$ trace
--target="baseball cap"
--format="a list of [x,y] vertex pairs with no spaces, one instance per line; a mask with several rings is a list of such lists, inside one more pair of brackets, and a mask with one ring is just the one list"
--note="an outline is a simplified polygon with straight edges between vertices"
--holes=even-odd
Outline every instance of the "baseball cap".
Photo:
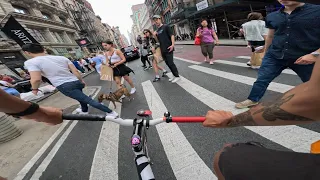
[[155,15],[154,14],[153,19],[161,19],[161,16],[159,15]]

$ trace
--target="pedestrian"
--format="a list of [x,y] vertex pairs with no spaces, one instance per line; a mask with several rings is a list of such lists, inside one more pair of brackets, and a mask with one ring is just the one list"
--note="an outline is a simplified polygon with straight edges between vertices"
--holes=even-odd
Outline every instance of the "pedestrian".
[[175,83],[179,81],[180,79],[179,73],[177,68],[174,62],[173,55],[175,39],[172,31],[169,25],[163,24],[160,16],[159,15],[155,15],[154,14],[153,19],[155,23],[158,28],[156,32],[154,34],[157,38],[160,43],[160,46],[162,57],[167,65],[171,71],[173,75],[173,77],[169,78],[169,81],[172,81],[170,82]]
[[219,40],[217,35],[212,27],[211,21],[210,23],[209,20],[205,19],[203,19],[202,18],[200,27],[197,30],[197,34],[196,36],[201,38],[201,42],[200,47],[201,45],[201,51],[205,58],[205,60],[203,61],[207,62],[208,61],[208,57],[209,55],[209,60],[211,65],[214,64],[213,55],[213,51],[215,44],[219,44]]
[[[148,48],[144,43],[143,45],[143,41],[140,35],[139,35],[137,39],[138,44],[141,57],[141,60],[143,64],[143,66],[142,66],[144,69],[145,70],[151,69],[152,67],[151,63],[148,57]],[[149,67],[146,66],[146,63],[150,64],[149,65]]]
[[94,66],[97,72],[101,75],[101,65],[104,64],[102,63],[106,61],[106,58],[103,51],[99,51],[96,55],[95,57],[91,58],[92,66]]
[[242,26],[242,31],[246,40],[247,42],[248,40],[248,44],[252,50],[253,55],[252,58],[247,64],[251,66],[252,69],[259,69],[261,65],[261,60],[254,58],[254,53],[255,55],[256,48],[262,47],[265,45],[265,41],[267,37],[268,31],[269,30],[265,27],[266,25],[264,19],[261,13],[253,12],[248,15],[248,22],[244,23]]
[[82,73],[84,73],[84,71],[81,67],[78,61],[76,60],[71,59],[73,58],[69,58],[70,62],[71,60],[73,64],[76,68],[76,69]]
[[143,32],[144,36],[143,43],[143,47],[147,49],[148,53],[148,57],[152,58],[152,61],[155,73],[155,79],[152,81],[155,82],[160,81],[159,71],[160,69],[163,73],[162,72],[162,77],[165,77],[167,73],[166,69],[165,68],[160,66],[158,62],[158,61],[160,54],[155,53],[160,49],[157,48],[160,48],[159,43],[156,42],[158,41],[154,37],[152,33],[149,29],[145,29]]
[[114,45],[112,41],[108,40],[108,41],[102,43],[102,45],[107,51],[106,55],[107,59],[106,60],[106,64],[112,68],[113,68],[113,73],[114,79],[117,85],[118,89],[122,88],[121,87],[121,79],[122,77],[128,82],[131,87],[131,89],[130,94],[134,94],[136,91],[136,89],[131,78],[129,76],[130,73],[134,71],[133,70],[125,65],[126,59],[123,53],[119,50],[114,48]]
[[41,74],[50,80],[55,87],[63,94],[71,98],[76,100],[80,103],[81,107],[76,110],[78,112],[82,114],[88,114],[88,104],[93,107],[107,113],[105,115],[115,118],[119,115],[107,107],[95,101],[86,95],[82,91],[85,86],[85,83],[80,74],[76,68],[71,61],[66,58],[62,56],[54,56],[45,54],[43,46],[39,44],[27,44],[22,46],[22,50],[31,58],[24,63],[26,68],[29,72],[31,77],[32,92],[36,95],[38,93],[41,80]]
[[5,92],[9,94],[20,98],[20,93],[16,90],[12,84],[6,81],[2,80],[0,80],[0,89],[4,90]]
[[311,4],[303,3],[296,1],[291,1],[277,0],[284,6],[280,10],[269,14],[266,18],[266,27],[269,28],[268,35],[266,39],[265,50],[266,53],[262,62],[262,64],[258,72],[258,77],[255,83],[254,83],[248,99],[242,102],[236,104],[236,108],[245,108],[257,105],[260,100],[263,96],[270,82],[272,82],[276,77],[280,75],[282,71],[288,67],[297,73],[303,82],[309,81],[314,65],[314,63],[320,54],[320,25],[319,21],[320,13],[320,6]]

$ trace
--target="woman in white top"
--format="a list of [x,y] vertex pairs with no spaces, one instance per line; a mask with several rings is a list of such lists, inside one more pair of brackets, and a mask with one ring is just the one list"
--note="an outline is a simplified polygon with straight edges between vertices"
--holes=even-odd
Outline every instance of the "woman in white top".
[[131,87],[131,91],[130,93],[132,94],[136,92],[136,89],[131,78],[130,79],[129,75],[132,71],[134,74],[133,70],[125,65],[126,59],[122,52],[119,50],[114,48],[113,46],[113,42],[111,41],[106,41],[108,42],[103,42],[102,45],[107,51],[106,56],[107,56],[107,60],[106,64],[113,68],[113,71],[114,79],[116,83],[118,88],[121,88],[121,77],[122,77],[128,82]]
[[[264,19],[261,13],[253,12],[248,15],[248,22],[244,23],[242,26],[242,31],[244,35],[246,40],[248,41],[248,45],[251,47],[252,51],[253,52],[257,52],[261,53],[261,51],[256,51],[256,47],[258,49],[264,49],[263,47],[265,44],[265,40],[267,36],[268,32],[268,30],[266,27],[265,21],[262,20]],[[251,65],[250,61],[246,64]]]

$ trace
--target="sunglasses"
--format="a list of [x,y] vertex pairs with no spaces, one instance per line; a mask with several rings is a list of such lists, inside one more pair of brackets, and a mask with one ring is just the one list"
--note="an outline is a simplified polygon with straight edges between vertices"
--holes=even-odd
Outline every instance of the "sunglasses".
[[143,34],[146,34],[150,32],[148,32],[143,32]]

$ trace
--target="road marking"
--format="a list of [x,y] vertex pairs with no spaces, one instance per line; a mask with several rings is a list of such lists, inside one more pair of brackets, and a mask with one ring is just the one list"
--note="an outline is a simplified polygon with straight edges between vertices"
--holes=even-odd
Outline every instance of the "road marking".
[[[204,73],[220,77],[245,84],[250,85],[252,86],[253,84],[256,80],[256,78],[253,78],[236,74],[231,73],[223,71],[221,71],[209,68],[196,65],[193,65],[188,67]],[[268,90],[270,90],[276,92],[284,93],[293,88],[295,87],[293,86],[287,85],[279,83],[271,82],[269,85]]]
[[[224,64],[236,66],[249,68],[249,66],[245,63],[236,62],[223,60],[218,60],[214,61],[215,63]],[[285,74],[296,75],[296,74],[293,70],[289,69],[286,69],[281,72]]]
[[57,137],[64,129],[68,124],[71,121],[64,121],[59,128],[50,138],[41,148],[33,157],[20,171],[17,175],[15,179],[13,180],[22,180],[25,176],[30,170],[33,166],[39,159],[42,155],[49,147]]
[[[315,141],[319,140],[320,133],[316,132],[297,126],[275,126],[269,127],[271,126],[260,127],[249,126],[244,127],[274,142],[294,151],[299,152],[310,153],[310,145]],[[211,92],[208,90],[196,84],[181,76],[181,80],[176,83],[200,101],[208,106],[213,109],[230,111],[234,114],[238,114],[245,110],[239,110],[234,108],[235,102],[229,100],[223,97]]]
[[199,65],[203,63],[195,61],[182,58],[178,57],[175,56],[174,59],[178,59],[178,60],[190,63]]
[[[173,171],[177,180],[183,180],[187,179],[196,180],[216,180],[217,178],[210,169],[203,161],[196,152],[186,138],[180,129],[177,124],[168,124],[164,123],[156,126],[158,133],[168,159],[171,165]],[[163,116],[163,113],[167,111],[167,109],[163,103],[160,97],[154,87],[150,81],[147,81],[142,84],[143,89],[149,108],[153,112],[152,118],[159,118]]]
[[235,58],[246,59],[250,60],[252,58],[249,56],[238,56]]
[[[104,180],[108,179],[113,180],[118,180],[118,162],[119,140],[119,133],[120,125],[108,121],[104,121],[100,134],[93,161],[91,168],[90,176],[90,180]],[[121,116],[121,110],[122,104],[117,102],[116,103],[117,109],[114,110]],[[109,106],[110,109],[114,109],[113,103],[110,103]],[[121,85],[125,81],[122,77]]]
[[[45,152],[57,137],[64,129],[68,124],[71,121],[64,121],[60,127],[50,138],[42,147],[36,154],[19,172],[14,180],[22,180],[30,170],[37,162],[39,159]],[[71,125],[69,127],[60,138],[51,150],[49,154],[47,156],[41,163],[41,164],[37,169],[33,175],[31,179],[39,179],[42,174],[45,170],[45,169],[49,164],[53,158],[54,156],[70,133],[78,121],[73,121]],[[92,87],[96,87],[98,88],[95,93],[92,97],[95,98],[98,94],[101,89],[101,86],[89,86]],[[76,114],[76,111],[73,111],[72,114]],[[40,174],[39,178],[36,177]]]

